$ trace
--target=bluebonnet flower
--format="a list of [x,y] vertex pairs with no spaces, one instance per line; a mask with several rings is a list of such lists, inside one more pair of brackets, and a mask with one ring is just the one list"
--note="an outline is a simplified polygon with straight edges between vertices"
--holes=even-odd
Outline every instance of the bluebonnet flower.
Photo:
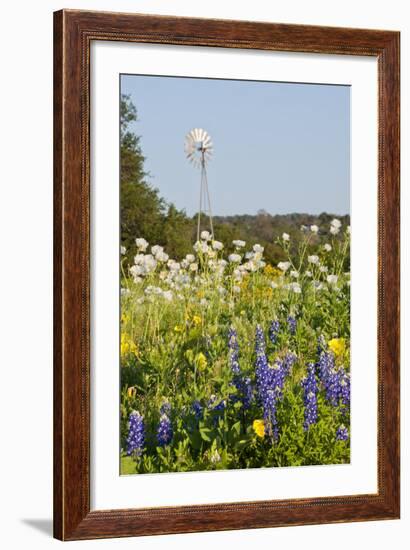
[[207,403],[207,407],[210,412],[216,412],[218,413],[217,417],[218,416],[222,413],[226,406],[226,401],[222,400],[218,402],[218,399],[216,395],[212,394],[209,399]]
[[334,354],[331,352],[321,351],[317,367],[319,379],[325,391],[325,396],[328,402],[335,407],[341,404],[342,408],[345,412],[350,408],[350,374],[342,367],[336,370],[334,358]]
[[256,368],[256,374],[257,388],[259,399],[263,407],[266,397],[266,393],[269,388],[269,381],[268,370],[269,368],[265,348],[265,340],[263,332],[259,324],[256,328],[255,343],[256,360],[255,364]]
[[171,441],[173,436],[172,424],[169,418],[166,414],[162,414],[158,427],[157,434],[157,441],[160,446],[164,446],[168,445]]
[[264,414],[263,414],[265,425],[265,430],[267,434],[271,436],[273,440],[277,441],[279,433],[278,423],[277,418],[276,411],[277,413],[276,404],[276,399],[275,394],[273,389],[267,389],[264,404]]
[[213,411],[223,411],[225,409],[226,405],[226,404],[225,400],[221,400],[218,404],[213,407],[212,408]]
[[198,400],[195,400],[192,405],[192,409],[195,415],[195,417],[197,420],[201,420],[203,416],[203,408],[201,404]]
[[238,375],[240,373],[239,358],[239,347],[237,339],[237,333],[235,329],[231,327],[228,333],[228,340],[229,356],[230,366],[231,370],[234,375]]
[[283,366],[285,377],[289,375],[291,372],[293,366],[296,361],[297,357],[294,353],[290,352],[288,353],[287,353],[283,361]]
[[326,398],[331,405],[335,407],[338,405],[339,401],[340,392],[339,381],[339,373],[334,369],[330,370],[324,383],[325,391]]
[[342,367],[339,371],[339,389],[341,404],[347,408],[351,407],[350,406],[350,374],[346,372]]
[[242,384],[241,388],[243,405],[244,409],[248,409],[253,400],[253,386],[249,377],[244,377],[242,380]]
[[170,416],[171,410],[171,405],[169,402],[165,401],[161,406],[160,409],[160,413],[161,417],[163,415]]
[[293,335],[296,333],[296,329],[297,323],[295,317],[291,316],[288,316],[287,323],[288,321],[288,326],[290,334]]
[[273,321],[272,321],[270,326],[269,329],[269,337],[273,345],[277,343],[278,334],[280,329],[280,325],[279,321],[275,320]]
[[346,441],[347,440],[349,436],[348,430],[343,424],[337,429],[336,436],[336,440]]
[[293,354],[288,354],[284,360],[277,359],[272,367],[269,365],[267,360],[264,334],[259,324],[256,329],[255,343],[256,359],[256,376],[258,397],[263,409],[263,415],[266,434],[277,440],[279,432],[276,411],[277,413],[277,401],[283,397],[283,389],[286,377],[290,370],[296,358]]
[[317,364],[317,368],[319,379],[323,385],[325,389],[327,384],[330,373],[335,370],[335,357],[333,354],[326,351],[321,351],[319,355],[319,360]]
[[208,410],[213,413],[214,413],[213,424],[217,425],[219,417],[222,415],[226,407],[226,401],[224,400],[217,402],[217,398],[215,395],[211,395],[211,396],[208,402]]
[[231,401],[235,402],[241,400],[244,408],[248,410],[253,398],[253,388],[250,379],[242,376],[239,363],[239,346],[237,338],[237,333],[235,329],[231,327],[228,334],[229,362],[233,377],[232,383],[238,391],[238,395],[232,394],[230,397]]
[[132,411],[129,417],[129,430],[127,438],[127,456],[134,456],[139,457],[142,456],[145,439],[145,429],[143,417],[138,411]]
[[302,380],[301,384],[303,388],[304,392],[304,398],[305,410],[304,415],[305,419],[304,424],[304,429],[308,430],[311,425],[316,423],[318,418],[318,413],[317,396],[318,390],[316,377],[315,372],[315,366],[313,363],[309,363],[307,376]]

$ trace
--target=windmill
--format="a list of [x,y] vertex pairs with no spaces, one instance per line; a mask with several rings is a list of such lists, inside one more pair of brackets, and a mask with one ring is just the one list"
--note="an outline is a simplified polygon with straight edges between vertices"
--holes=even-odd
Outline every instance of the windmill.
[[184,150],[189,161],[196,167],[201,169],[199,209],[197,228],[197,242],[200,238],[201,228],[201,215],[208,216],[209,220],[211,237],[214,238],[212,215],[208,185],[206,167],[207,163],[211,158],[213,146],[210,136],[206,131],[200,128],[193,128],[186,136]]

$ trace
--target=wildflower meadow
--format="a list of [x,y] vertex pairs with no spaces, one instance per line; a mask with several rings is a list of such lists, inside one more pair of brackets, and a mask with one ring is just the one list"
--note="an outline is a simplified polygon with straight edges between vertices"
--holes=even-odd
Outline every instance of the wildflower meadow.
[[131,265],[125,261],[127,249],[121,249],[121,474],[133,474],[349,463],[350,454],[350,228],[335,217],[326,227],[315,225],[301,227],[297,239],[286,233],[271,238],[282,250],[284,260],[274,264],[264,258],[264,246],[238,239],[228,244],[217,241],[209,231],[203,231],[189,254],[181,259],[174,259],[168,255],[166,247],[147,242],[143,235],[135,235],[136,254]]

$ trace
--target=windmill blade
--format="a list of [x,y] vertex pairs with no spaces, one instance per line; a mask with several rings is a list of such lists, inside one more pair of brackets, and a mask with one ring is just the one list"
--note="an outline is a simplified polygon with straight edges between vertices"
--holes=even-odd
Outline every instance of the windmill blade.
[[199,128],[199,141],[204,142],[205,138],[206,140],[207,135],[206,131],[201,128],[200,130]]
[[190,144],[187,144],[185,148],[185,152],[190,154],[194,153],[195,149],[194,145],[192,143],[188,143]]
[[211,158],[213,150],[213,144],[210,135],[202,128],[193,128],[185,135],[184,150],[188,159],[193,165],[195,167],[200,167],[203,161],[208,162]]

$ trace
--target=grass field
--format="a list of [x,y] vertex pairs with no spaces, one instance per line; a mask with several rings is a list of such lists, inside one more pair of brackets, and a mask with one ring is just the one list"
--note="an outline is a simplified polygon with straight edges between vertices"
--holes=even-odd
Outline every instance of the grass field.
[[121,264],[121,474],[347,463],[350,459],[350,284],[349,263],[350,231],[335,218],[327,228],[304,227],[296,244],[286,233],[276,238],[288,259],[274,266],[264,261],[263,248],[256,243],[233,242],[234,252],[225,255],[224,246],[205,231],[189,255],[179,261],[173,260],[162,247],[147,243],[141,236],[136,239],[138,252],[130,269]]

